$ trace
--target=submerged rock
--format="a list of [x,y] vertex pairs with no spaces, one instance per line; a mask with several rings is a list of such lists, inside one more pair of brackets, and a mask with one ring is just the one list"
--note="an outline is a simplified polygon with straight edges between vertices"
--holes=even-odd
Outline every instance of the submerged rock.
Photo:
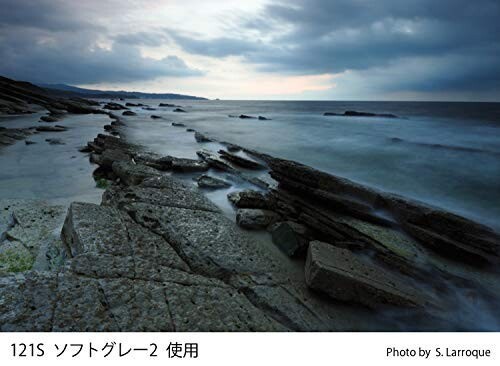
[[206,175],[201,175],[200,177],[196,178],[197,183],[200,188],[202,188],[217,189],[230,187],[231,185],[230,183],[224,180],[210,176]]
[[45,139],[46,143],[47,142],[51,145],[65,145],[65,141],[64,143],[61,139],[57,138],[52,138],[48,139]]
[[67,128],[63,126],[59,126],[58,125],[54,126],[40,126],[36,128],[36,131],[43,132],[60,132],[67,131]]
[[210,142],[214,141],[203,134],[199,132],[196,131],[194,135],[195,138],[197,142],[201,143],[204,142]]
[[347,116],[368,117],[378,117],[393,118],[397,118],[399,117],[393,114],[379,114],[368,112],[361,112],[349,110],[343,113],[343,114],[331,112],[326,112],[322,115],[327,116]]

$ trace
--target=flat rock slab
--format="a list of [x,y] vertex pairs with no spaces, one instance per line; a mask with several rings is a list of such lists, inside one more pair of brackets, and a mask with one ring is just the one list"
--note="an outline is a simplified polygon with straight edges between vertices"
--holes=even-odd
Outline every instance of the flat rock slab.
[[382,304],[388,304],[413,307],[422,306],[426,303],[425,299],[414,291],[408,284],[375,263],[357,256],[348,250],[339,248],[329,244],[317,241],[312,241],[309,246],[305,271],[307,284],[311,288],[325,293],[335,299],[350,302],[356,302],[371,307],[376,307]]
[[219,208],[201,193],[186,185],[180,181],[169,176],[164,176],[160,177],[147,179],[138,186],[122,187],[112,186],[103,194],[103,204],[109,206],[121,207],[131,202],[142,202],[154,205],[161,206],[184,208],[207,211],[220,212]]
[[161,207],[143,203],[134,202],[125,206],[134,220],[159,234],[173,246],[177,252],[188,264],[194,270],[205,275],[220,278],[228,278],[234,274],[264,274],[277,277],[283,271],[277,261],[267,255],[244,231],[240,230],[226,217],[222,213],[170,207]]

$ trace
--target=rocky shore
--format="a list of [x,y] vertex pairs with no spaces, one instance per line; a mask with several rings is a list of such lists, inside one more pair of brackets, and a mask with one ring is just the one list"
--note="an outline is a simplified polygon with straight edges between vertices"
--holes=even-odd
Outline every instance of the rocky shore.
[[[217,140],[190,129],[200,146],[197,159],[160,156],[132,143],[127,135],[127,119],[107,112],[113,122],[81,151],[89,154],[90,161],[98,165],[93,177],[107,186],[100,205],[74,201],[65,214],[61,207],[38,203],[3,202],[0,253],[2,268],[0,279],[0,329],[6,331],[264,331],[483,330],[476,313],[495,312],[498,302],[499,278],[496,267],[499,260],[500,236],[491,229],[441,209],[375,190],[292,161],[277,158],[222,141],[220,151],[209,151],[203,146]],[[210,175],[210,171],[219,171],[253,185],[255,189],[230,193],[228,198],[235,208],[235,223],[198,188],[179,179],[179,174],[198,174],[196,182],[202,189],[219,189],[230,183]],[[255,170],[268,171],[272,180],[263,180],[250,173]],[[258,232],[269,234],[274,244],[259,239]]]

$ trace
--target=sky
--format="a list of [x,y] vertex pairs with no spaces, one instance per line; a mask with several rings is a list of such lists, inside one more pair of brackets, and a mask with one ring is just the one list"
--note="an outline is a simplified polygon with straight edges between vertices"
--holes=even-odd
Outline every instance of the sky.
[[38,83],[60,83],[105,90],[132,90],[150,92],[170,92],[224,99],[328,100],[415,100],[500,101],[500,0],[290,0],[286,1],[266,0],[237,1],[233,0],[84,0],[0,0],[0,75]]

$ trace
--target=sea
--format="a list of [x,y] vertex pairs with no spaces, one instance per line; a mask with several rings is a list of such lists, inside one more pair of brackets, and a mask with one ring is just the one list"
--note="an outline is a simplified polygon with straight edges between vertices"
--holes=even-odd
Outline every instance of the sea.
[[[196,151],[205,148],[216,150],[224,146],[214,143],[199,144],[195,141],[193,132],[187,132],[187,128],[195,129],[219,141],[226,141],[282,158],[294,160],[332,174],[384,191],[398,194],[446,209],[500,230],[500,103],[394,102],[284,101],[167,100],[130,99],[119,103],[129,102],[146,104],[157,110],[146,110],[141,107],[130,107],[138,115],[122,117],[127,121],[127,138],[158,154],[192,158],[196,158]],[[0,198],[44,198],[62,201],[81,200],[99,202],[102,192],[95,187],[91,174],[95,167],[89,164],[87,156],[78,152],[78,148],[102,131],[102,126],[111,121],[105,115],[69,116],[58,123],[69,127],[68,132],[33,135],[30,139],[38,143],[26,146],[21,142],[0,150]],[[26,127],[39,125],[39,115],[0,118],[0,127]],[[227,212],[231,209],[225,196],[231,190],[246,188],[244,182],[236,182],[226,191],[206,193]],[[395,115],[399,118],[324,116],[325,112],[342,113],[347,110]],[[50,145],[43,140],[48,137],[60,137],[66,145]],[[174,107],[158,107],[161,102],[179,105],[186,113],[174,112]],[[242,114],[265,117],[269,120],[234,118]],[[185,127],[172,126],[172,122],[183,123]],[[152,114],[161,116],[161,119],[151,119]]]
[[[286,159],[290,159],[380,190],[398,194],[449,210],[500,230],[500,103],[394,102],[283,101],[202,101],[188,100],[169,102],[179,105],[186,113],[173,112],[173,107],[158,107],[161,100],[135,100],[158,109],[154,111],[146,111],[141,108],[132,108],[138,115],[130,118],[130,138],[161,154],[195,158],[195,152],[201,148],[194,139],[193,133],[172,125],[172,122],[182,123],[215,139],[236,144]],[[324,116],[325,112],[343,113],[348,110],[395,115],[399,118]],[[234,118],[242,114],[265,117],[270,120]],[[151,120],[150,114],[160,115],[162,119]]]

